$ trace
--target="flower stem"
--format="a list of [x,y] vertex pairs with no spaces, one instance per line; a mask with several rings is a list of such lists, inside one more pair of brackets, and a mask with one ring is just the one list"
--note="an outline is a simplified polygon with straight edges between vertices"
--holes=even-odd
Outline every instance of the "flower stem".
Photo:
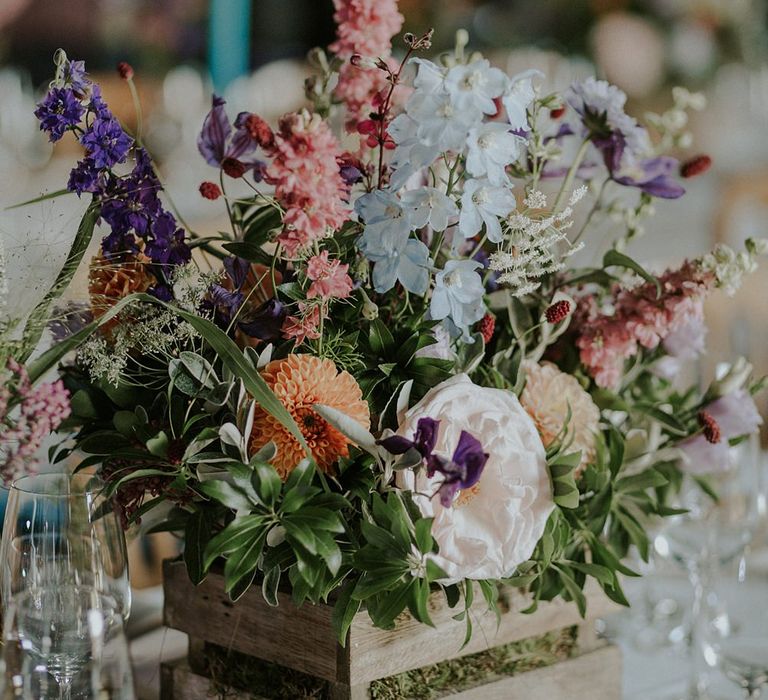
[[552,210],[552,214],[557,214],[564,198],[566,194],[571,188],[577,172],[585,156],[590,143],[589,139],[585,139],[580,147],[559,191]]
[[135,110],[137,122],[136,137],[136,142],[139,146],[143,146],[142,142],[143,124],[143,119],[141,103],[133,78],[132,77],[127,79],[129,89]]
[[585,232],[594,215],[600,208],[602,204],[602,197],[607,184],[610,180],[610,178],[606,178],[601,185],[594,203],[587,216],[582,226],[572,241],[572,244],[576,244]]

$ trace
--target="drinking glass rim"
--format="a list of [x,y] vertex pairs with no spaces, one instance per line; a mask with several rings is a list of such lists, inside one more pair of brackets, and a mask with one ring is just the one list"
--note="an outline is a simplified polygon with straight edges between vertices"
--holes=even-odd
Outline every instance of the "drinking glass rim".
[[[43,496],[47,498],[58,498],[67,499],[84,494],[97,495],[105,488],[106,484],[98,475],[85,473],[69,474],[65,472],[48,472],[37,474],[28,474],[17,478],[9,485],[9,492],[15,491],[34,496]],[[31,484],[38,482],[52,482],[55,480],[65,480],[69,483],[76,482],[84,482],[84,489],[75,492],[69,491],[61,493],[32,487]],[[93,486],[88,485],[93,481]]]

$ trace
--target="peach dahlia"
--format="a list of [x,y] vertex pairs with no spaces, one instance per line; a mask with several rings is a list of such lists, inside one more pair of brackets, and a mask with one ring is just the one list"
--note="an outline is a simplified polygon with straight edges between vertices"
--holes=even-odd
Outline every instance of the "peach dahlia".
[[[347,456],[350,441],[311,408],[317,402],[339,410],[367,429],[371,426],[369,408],[354,377],[346,371],[339,371],[332,361],[305,354],[293,354],[283,359],[270,362],[262,372],[263,378],[293,417],[305,439],[319,467],[327,472],[339,458]],[[271,440],[277,445],[277,453],[272,463],[284,480],[305,455],[303,448],[291,433],[275,418],[262,409],[257,408],[252,430],[248,440],[252,454]]]

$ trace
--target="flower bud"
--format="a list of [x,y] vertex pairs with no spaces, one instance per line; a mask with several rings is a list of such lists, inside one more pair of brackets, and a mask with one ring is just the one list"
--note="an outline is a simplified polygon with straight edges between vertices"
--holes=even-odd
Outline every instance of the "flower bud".
[[199,191],[202,197],[211,200],[217,200],[222,194],[220,187],[215,183],[208,181],[203,181],[199,187]]
[[117,65],[117,71],[120,77],[125,80],[131,80],[134,76],[134,71],[132,66],[128,62],[124,61],[120,61]]
[[743,388],[752,372],[753,367],[744,357],[740,357],[731,366],[723,365],[724,371],[718,371],[719,377],[711,383],[706,393],[705,399],[707,402],[735,392]]
[[360,291],[363,298],[363,305],[361,311],[364,318],[369,321],[372,321],[378,318],[379,312],[378,306],[373,302],[370,299],[361,287]]

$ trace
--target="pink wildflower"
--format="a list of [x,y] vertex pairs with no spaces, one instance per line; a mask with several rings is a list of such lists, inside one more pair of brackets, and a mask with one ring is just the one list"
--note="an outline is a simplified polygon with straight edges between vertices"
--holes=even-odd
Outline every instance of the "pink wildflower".
[[285,227],[278,239],[290,256],[316,240],[323,238],[343,224],[348,215],[348,188],[339,171],[337,159],[341,154],[341,150],[327,123],[318,116],[304,112],[285,115],[279,122],[279,131],[274,135],[273,160],[266,170],[265,180],[275,186],[275,196],[285,211],[284,221]]
[[321,253],[310,258],[307,265],[307,277],[312,281],[306,297],[310,299],[318,296],[325,300],[332,298],[347,298],[353,289],[353,281],[347,273],[348,265],[342,263],[338,260],[329,260],[327,251],[322,251]]
[[306,314],[307,305],[303,304],[299,304],[301,316],[288,316],[282,326],[282,334],[285,339],[294,339],[296,347],[300,345],[307,339],[316,339],[320,337],[319,327],[321,318],[321,313],[320,306],[312,306]]
[[[44,439],[58,427],[71,413],[69,395],[61,380],[33,387],[29,379],[26,369],[13,359],[9,359],[2,377],[2,387],[0,391],[0,443],[4,444],[3,460],[0,466],[0,474],[6,483],[21,474],[29,471],[35,464],[34,458]],[[18,405],[18,412],[13,411],[14,407]]]
[[588,296],[580,301],[581,313],[576,327],[580,328],[580,335],[576,342],[582,362],[600,387],[614,388],[620,383],[625,361],[638,353],[640,348],[654,349],[670,335],[703,319],[703,301],[712,286],[712,279],[695,264],[686,262],[680,269],[665,272],[660,278],[662,293],[658,299],[655,284],[646,283],[636,288],[619,290],[613,301],[613,313],[604,313],[598,309],[594,298]]
[[367,62],[356,61],[356,66],[351,60],[354,55],[370,58],[382,58],[389,64],[392,37],[401,30],[404,18],[397,10],[397,0],[334,0],[335,13],[333,18],[337,24],[337,40],[328,48],[344,61],[339,73],[339,81],[334,94],[346,105],[348,113],[348,128],[353,131],[357,122],[371,110],[371,103],[375,95],[387,86],[387,72],[378,67],[366,66]]

